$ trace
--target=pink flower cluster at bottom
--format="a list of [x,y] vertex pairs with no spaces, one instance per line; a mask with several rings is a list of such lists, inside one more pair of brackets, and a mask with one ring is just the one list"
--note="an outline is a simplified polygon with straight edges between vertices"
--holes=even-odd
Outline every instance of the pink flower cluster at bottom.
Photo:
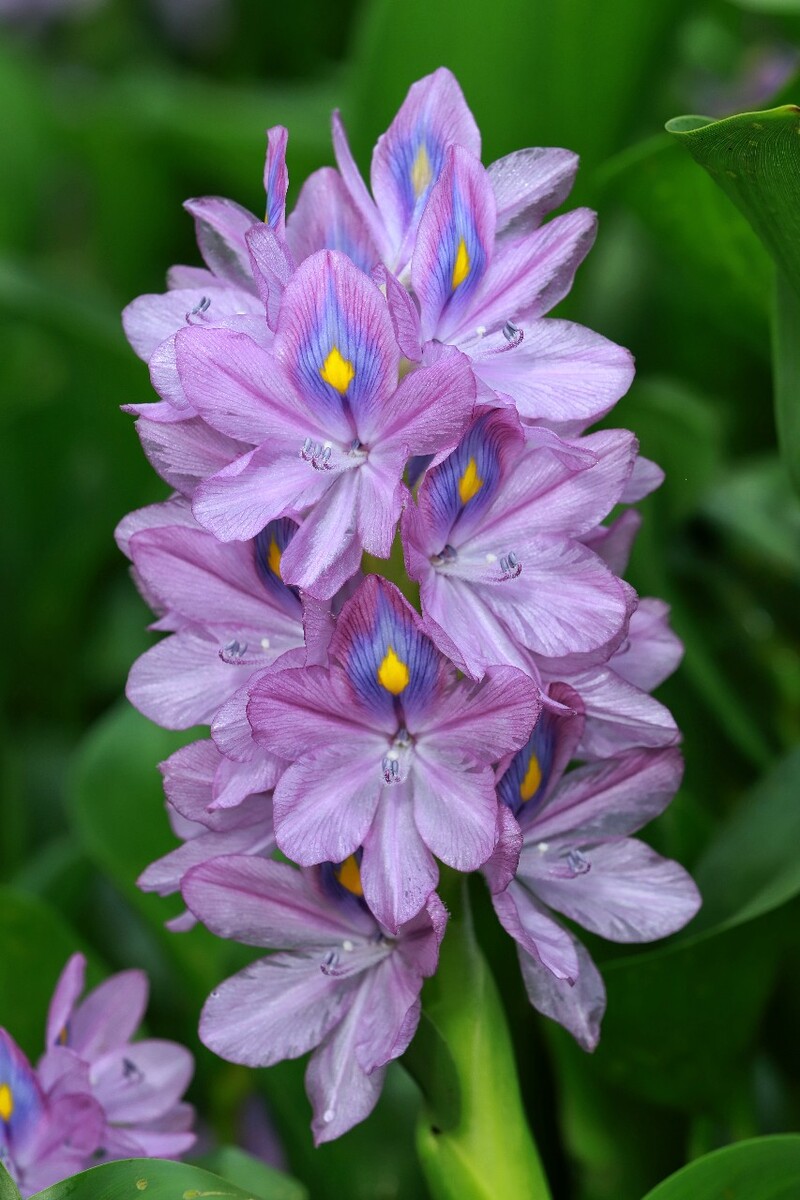
[[101,1162],[137,1157],[179,1157],[194,1144],[192,1107],[181,1100],[193,1074],[193,1057],[184,1047],[171,1042],[153,1039],[131,1040],[145,1013],[148,991],[147,977],[139,970],[129,970],[109,978],[80,1001],[86,965],[83,955],[77,953],[66,963],[51,1002],[46,1031],[46,1049],[35,1070],[5,1029],[0,1029],[0,1160],[25,1197]]

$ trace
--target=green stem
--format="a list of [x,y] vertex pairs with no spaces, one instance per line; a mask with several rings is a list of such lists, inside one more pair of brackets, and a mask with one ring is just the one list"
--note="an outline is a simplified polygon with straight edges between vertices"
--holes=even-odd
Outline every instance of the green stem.
[[[423,1011],[449,1053],[453,1074],[459,1086],[456,1118],[443,1129],[432,1100],[428,1099],[420,1118],[417,1134],[418,1153],[433,1200],[495,1200],[499,1197],[529,1200],[550,1200],[550,1191],[524,1114],[509,1031],[494,979],[475,938],[464,877],[448,876],[439,890],[451,913],[436,975],[426,984],[423,996]],[[432,1055],[429,1070],[435,1074],[440,1065]],[[436,1087],[424,1088],[427,1097],[436,1096]]]

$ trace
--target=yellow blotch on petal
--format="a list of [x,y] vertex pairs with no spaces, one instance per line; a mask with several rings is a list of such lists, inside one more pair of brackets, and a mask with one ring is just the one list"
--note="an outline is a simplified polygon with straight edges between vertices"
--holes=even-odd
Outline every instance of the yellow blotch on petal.
[[452,289],[455,290],[467,277],[469,273],[471,264],[469,254],[466,245],[465,240],[461,237],[457,250],[452,276]]
[[336,869],[335,873],[339,883],[349,892],[358,897],[364,896],[359,866],[355,856],[351,855]]
[[334,346],[327,356],[320,370],[320,374],[323,380],[330,385],[342,395],[346,392],[355,375],[355,370],[352,363],[343,357],[338,348]]
[[479,477],[476,464],[475,459],[471,457],[465,470],[459,480],[458,486],[461,503],[464,505],[476,495],[483,485],[484,481]]
[[377,677],[380,684],[393,695],[399,695],[409,684],[410,676],[407,664],[400,659],[390,644],[377,672]]
[[281,579],[281,551],[274,537],[271,538],[268,553],[268,566],[271,572],[279,579]]
[[411,181],[415,196],[418,200],[431,183],[433,174],[432,168],[426,148],[423,142],[418,149],[411,170]]
[[0,1118],[5,1122],[9,1122],[14,1110],[14,1101],[11,1089],[8,1084],[4,1083],[0,1086]]
[[542,780],[542,774],[540,765],[536,754],[532,753],[529,760],[527,770],[519,788],[520,796],[523,802],[527,802],[535,795],[538,790]]

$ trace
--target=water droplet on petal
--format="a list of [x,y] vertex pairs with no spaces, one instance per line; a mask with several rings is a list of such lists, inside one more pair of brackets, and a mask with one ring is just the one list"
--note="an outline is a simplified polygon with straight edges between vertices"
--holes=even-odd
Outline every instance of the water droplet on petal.
[[329,1109],[324,1112],[323,1117],[324,1123],[328,1124],[333,1121],[335,1114],[334,1109]]

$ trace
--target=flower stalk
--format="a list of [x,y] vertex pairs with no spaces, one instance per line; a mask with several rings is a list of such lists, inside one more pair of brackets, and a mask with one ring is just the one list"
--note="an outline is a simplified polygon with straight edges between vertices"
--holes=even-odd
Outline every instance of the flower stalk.
[[442,945],[438,971],[426,984],[423,993],[423,1011],[435,1027],[449,1051],[458,1085],[458,1117],[452,1128],[439,1128],[436,1111],[428,1104],[422,1109],[417,1132],[418,1154],[433,1200],[491,1200],[496,1196],[524,1197],[528,1200],[550,1200],[550,1192],[537,1149],[526,1120],[519,1087],[511,1039],[500,996],[488,964],[476,940],[465,879],[449,872],[439,891],[450,910],[448,933]]

